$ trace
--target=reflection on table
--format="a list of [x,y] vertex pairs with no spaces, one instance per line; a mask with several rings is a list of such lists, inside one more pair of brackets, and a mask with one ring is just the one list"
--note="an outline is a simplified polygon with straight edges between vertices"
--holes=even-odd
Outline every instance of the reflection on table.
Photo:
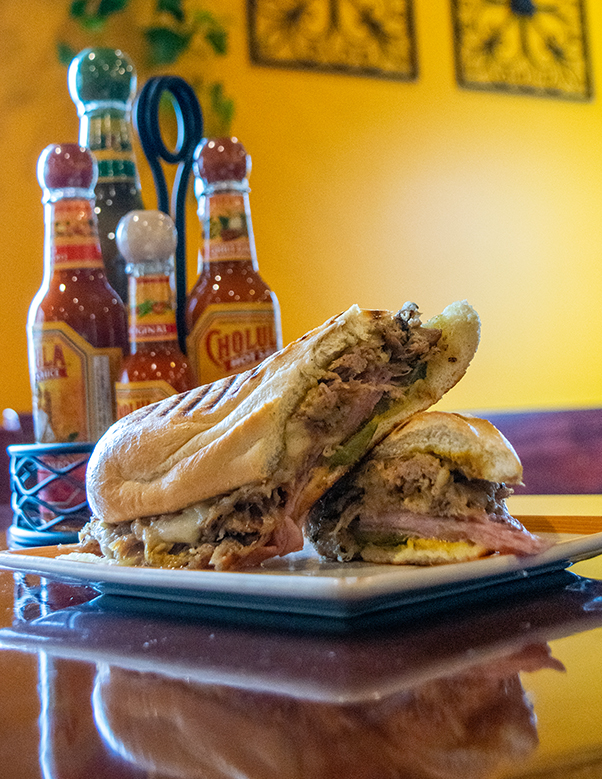
[[502,765],[526,759],[533,753],[538,743],[535,717],[520,681],[519,672],[551,668],[562,670],[564,666],[550,657],[546,645],[530,645],[489,663],[477,664],[452,675],[434,678],[390,695],[348,703],[309,700],[301,696],[287,696],[221,685],[193,683],[150,672],[139,672],[102,663],[97,669],[92,700],[96,723],[106,743],[129,762],[152,773],[182,778],[220,776],[270,779],[312,777],[345,777],[352,779],[410,776],[470,779],[490,776]]
[[0,570],[0,731],[9,779],[133,779],[150,778],[345,779],[544,777],[575,778],[602,774],[602,556],[531,582],[531,589],[498,588],[496,595],[482,598],[476,593],[446,609],[444,598],[436,608],[419,604],[363,620],[322,619],[214,608],[104,595],[93,588]]

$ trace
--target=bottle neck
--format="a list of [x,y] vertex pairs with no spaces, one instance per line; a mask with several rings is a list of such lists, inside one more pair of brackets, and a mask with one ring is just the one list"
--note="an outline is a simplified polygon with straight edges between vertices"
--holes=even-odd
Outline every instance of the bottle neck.
[[129,109],[110,106],[105,106],[101,104],[84,112],[80,118],[79,143],[93,151],[98,163],[98,183],[109,181],[134,181],[139,186],[138,177],[132,144],[130,113]]
[[169,262],[161,263],[131,263],[126,269],[128,273],[129,327],[130,353],[134,354],[138,351],[161,344],[177,345],[177,330],[173,291],[171,285],[171,267]]
[[96,269],[104,269],[95,214],[93,209],[94,201],[88,198],[74,197],[64,197],[54,200],[48,200],[44,205],[45,227],[45,269],[48,279],[55,270]]
[[229,262],[243,262],[250,263],[256,272],[258,269],[251,217],[249,196],[247,187],[220,189],[199,194],[198,200],[199,206],[198,212],[201,225],[201,233],[199,253],[199,273],[211,263]]

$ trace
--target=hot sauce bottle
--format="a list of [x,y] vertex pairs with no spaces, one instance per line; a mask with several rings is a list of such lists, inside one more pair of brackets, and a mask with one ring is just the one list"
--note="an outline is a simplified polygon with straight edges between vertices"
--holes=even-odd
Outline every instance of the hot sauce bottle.
[[30,375],[32,385],[35,440],[40,443],[69,442],[95,442],[116,419],[116,410],[114,384],[119,374],[124,353],[127,349],[127,318],[123,303],[106,278],[101,253],[94,210],[94,187],[97,173],[96,164],[89,150],[75,144],[49,145],[38,160],[38,180],[43,189],[45,220],[44,279],[29,309],[27,328]]
[[250,159],[241,143],[235,138],[203,139],[195,153],[194,168],[201,226],[201,246],[199,252],[199,276],[189,295],[186,309],[187,351],[200,385],[252,368],[282,346],[279,306],[276,296],[259,275],[251,221],[248,179]]
[[179,349],[172,287],[170,281],[173,270],[173,257],[177,240],[176,227],[168,215],[156,210],[131,211],[119,221],[116,237],[118,248],[127,261],[126,270],[129,281],[129,331],[130,353],[124,363],[120,379],[116,386],[118,419],[136,409],[175,394],[195,388],[196,381],[189,362]]
[[98,162],[99,175],[95,190],[96,198],[95,210],[98,220],[101,248],[108,279],[123,301],[127,304],[128,285],[125,269],[125,260],[118,250],[115,239],[116,229],[120,218],[131,210],[143,208],[138,175],[132,145],[131,106],[136,90],[137,78],[133,62],[121,51],[108,48],[90,48],[82,51],[71,62],[68,75],[69,92],[77,107],[80,120],[79,143],[91,149]]

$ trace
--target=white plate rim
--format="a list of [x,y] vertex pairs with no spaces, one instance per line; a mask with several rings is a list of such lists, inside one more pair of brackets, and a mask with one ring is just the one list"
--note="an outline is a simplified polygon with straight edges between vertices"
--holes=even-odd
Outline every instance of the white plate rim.
[[269,562],[258,569],[236,572],[196,571],[130,567],[101,563],[91,563],[51,557],[16,551],[0,551],[0,567],[100,587],[130,588],[133,594],[152,597],[155,589],[168,589],[173,596],[192,594],[202,602],[203,593],[214,596],[265,597],[280,603],[310,601],[316,604],[357,604],[380,598],[421,594],[427,598],[429,592],[448,587],[450,591],[469,584],[474,587],[484,586],[491,580],[533,575],[540,572],[562,568],[602,552],[602,531],[558,542],[541,554],[522,558],[512,555],[497,555],[470,562],[428,567],[379,565],[367,563],[322,563],[301,553]]

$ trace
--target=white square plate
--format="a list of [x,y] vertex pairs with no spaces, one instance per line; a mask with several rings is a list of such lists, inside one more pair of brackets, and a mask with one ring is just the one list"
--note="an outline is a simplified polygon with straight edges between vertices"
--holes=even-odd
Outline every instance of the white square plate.
[[321,616],[349,617],[517,581],[566,568],[572,563],[602,554],[602,532],[590,532],[602,528],[602,517],[517,517],[531,529],[557,541],[549,550],[534,556],[495,555],[470,562],[427,567],[380,565],[368,563],[340,563],[324,561],[309,547],[300,552],[268,561],[258,568],[238,572],[205,570],[181,570],[127,567],[103,562],[82,562],[65,557],[72,547],[41,547],[25,550],[0,552],[0,567],[93,586],[104,593],[210,605]]

